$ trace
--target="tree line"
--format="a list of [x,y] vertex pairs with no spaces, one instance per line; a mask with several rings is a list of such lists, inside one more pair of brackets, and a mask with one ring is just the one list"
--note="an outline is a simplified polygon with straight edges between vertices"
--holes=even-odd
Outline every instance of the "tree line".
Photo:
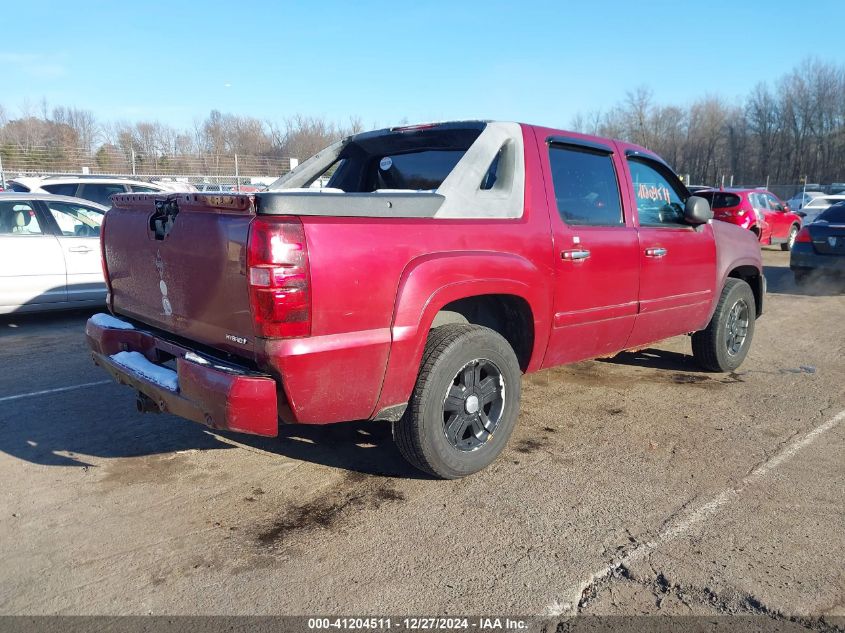
[[[693,184],[721,184],[723,178],[736,184],[797,183],[803,178],[818,183],[845,182],[845,66],[808,59],[770,85],[759,82],[739,103],[731,103],[717,95],[706,95],[686,105],[657,104],[649,87],[638,87],[610,109],[582,113],[573,118],[570,127],[576,131],[623,139],[649,148],[661,155],[681,174],[688,174]],[[291,157],[303,160],[336,140],[364,129],[359,117],[340,124],[318,117],[298,115],[277,122],[214,111],[188,129],[180,129],[158,121],[120,122],[98,121],[90,110],[63,106],[51,107],[44,101],[37,104],[23,104],[17,117],[0,104],[0,156],[6,169],[77,171],[84,165],[100,172],[128,173],[131,167],[140,167],[148,173],[212,173],[231,169],[231,157],[236,154],[253,159],[253,171],[278,172],[282,160]]]
[[21,116],[12,118],[7,109],[0,105],[0,155],[6,170],[77,171],[84,166],[102,173],[129,173],[134,167],[141,173],[232,173],[233,155],[241,155],[241,164],[273,176],[280,162],[292,157],[303,160],[340,138],[364,130],[359,118],[351,118],[343,125],[318,117],[298,115],[278,121],[263,121],[254,117],[222,113],[214,110],[190,129],[180,129],[158,121],[120,122],[99,122],[90,110],[61,106],[50,108],[43,100],[37,107],[27,103],[21,107]]
[[644,86],[627,93],[625,99],[608,110],[577,114],[570,126],[576,131],[618,138],[642,145],[658,153],[681,174],[689,174],[692,184],[721,184],[724,176],[726,185],[732,177],[734,184],[799,183],[805,178],[812,183],[845,182],[845,66],[810,59],[805,61],[770,85],[764,82],[756,84],[739,103],[729,103],[719,96],[707,95],[685,106],[656,104],[651,90]]

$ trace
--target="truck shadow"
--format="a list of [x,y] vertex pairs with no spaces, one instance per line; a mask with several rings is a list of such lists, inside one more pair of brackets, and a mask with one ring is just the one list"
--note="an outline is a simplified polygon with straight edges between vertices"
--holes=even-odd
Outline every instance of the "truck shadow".
[[139,414],[131,407],[132,393],[121,386],[103,385],[88,389],[6,402],[0,412],[0,451],[24,461],[43,466],[94,468],[105,465],[99,460],[143,457],[190,451],[233,450],[240,445],[296,460],[378,476],[406,478],[428,478],[406,464],[393,443],[390,425],[382,422],[358,421],[321,426],[309,425],[281,425],[279,437],[269,438],[211,430],[201,425],[168,415]]
[[63,332],[68,331],[84,332],[85,323],[89,317],[96,313],[106,311],[104,306],[90,307],[32,313],[24,312],[16,312],[0,315],[0,338]]
[[621,352],[614,357],[597,359],[601,362],[623,365],[665,370],[688,373],[698,373],[706,371],[696,363],[692,355],[676,352],[652,348],[641,349],[641,350]]
[[225,435],[242,444],[297,460],[371,475],[412,479],[431,479],[427,475],[411,467],[400,454],[393,441],[391,423],[362,420],[324,425],[304,425],[300,424],[280,425],[278,438],[265,438],[237,434]]
[[[109,382],[106,375],[86,373],[61,384],[106,383],[68,390],[0,401],[0,451],[31,464],[89,469],[104,465],[101,460],[146,457],[188,451],[232,450],[241,445],[296,460],[373,475],[407,478],[427,478],[406,463],[393,443],[390,423],[355,421],[329,425],[280,425],[278,438],[267,438],[213,430],[171,415],[140,414],[135,410],[133,391]],[[0,339],[10,343],[15,339],[23,343],[43,337],[79,346],[84,336],[84,324],[93,313],[103,311],[102,306],[84,309],[38,313],[16,313],[0,316]],[[19,367],[12,371],[22,375],[21,385],[29,385],[31,377],[46,373],[41,369]],[[36,390],[21,386],[5,396]]]

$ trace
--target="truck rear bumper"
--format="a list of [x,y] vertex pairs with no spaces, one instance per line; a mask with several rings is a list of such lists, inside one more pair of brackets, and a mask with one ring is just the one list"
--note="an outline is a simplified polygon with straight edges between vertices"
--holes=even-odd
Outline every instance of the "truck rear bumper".
[[[139,393],[139,409],[170,413],[201,423],[216,429],[235,431],[265,436],[276,436],[278,432],[278,407],[277,384],[272,377],[226,365],[139,329],[109,326],[108,321],[95,314],[86,324],[86,333],[94,362],[108,372],[119,383],[131,386]],[[175,359],[177,384],[174,390],[155,380],[147,373],[115,360],[114,356],[121,352],[139,352],[149,361],[157,365],[169,359]]]

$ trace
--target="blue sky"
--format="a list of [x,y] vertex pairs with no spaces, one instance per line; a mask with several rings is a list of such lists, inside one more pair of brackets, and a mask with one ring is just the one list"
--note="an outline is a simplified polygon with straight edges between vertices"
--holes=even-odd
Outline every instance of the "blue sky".
[[0,41],[0,102],[11,116],[19,115],[25,103],[73,106],[90,109],[102,120],[159,120],[184,128],[214,109],[275,120],[297,113],[323,116],[339,121],[358,115],[367,127],[401,122],[466,118],[504,119],[566,127],[576,112],[608,108],[637,86],[648,85],[659,102],[684,104],[705,94],[718,94],[730,101],[739,100],[758,81],[773,81],[808,57],[845,64],[845,48],[827,27],[845,24],[845,1],[713,0],[706,2],[609,0],[541,2],[488,1],[294,2],[145,1],[141,2],[60,2],[43,0],[10,6],[3,13],[4,36]]

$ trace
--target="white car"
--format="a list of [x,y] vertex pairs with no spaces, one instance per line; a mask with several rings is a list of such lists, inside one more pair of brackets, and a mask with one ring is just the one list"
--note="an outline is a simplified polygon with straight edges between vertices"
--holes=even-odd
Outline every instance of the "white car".
[[0,314],[74,308],[105,304],[106,290],[102,269],[99,234],[107,207],[85,200],[57,195],[5,192],[0,194]]
[[790,208],[795,213],[816,198],[824,195],[824,193],[819,191],[804,191],[796,194],[791,198],[787,202]]
[[798,214],[802,216],[802,224],[805,225],[812,223],[820,214],[833,204],[845,200],[845,194],[838,194],[836,195],[825,195],[817,196],[803,207]]
[[8,181],[10,191],[29,193],[47,193],[86,199],[107,207],[111,206],[110,196],[117,193],[146,193],[169,192],[174,190],[170,187],[159,184],[120,178],[89,176],[52,176],[48,177],[21,177]]

